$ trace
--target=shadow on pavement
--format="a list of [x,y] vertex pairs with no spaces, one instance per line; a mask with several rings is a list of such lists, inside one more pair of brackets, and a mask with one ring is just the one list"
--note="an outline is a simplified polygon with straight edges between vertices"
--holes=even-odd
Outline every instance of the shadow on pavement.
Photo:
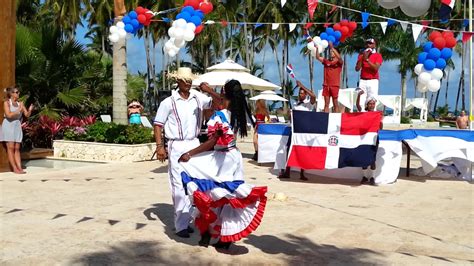
[[162,165],[164,166],[161,166],[157,168],[152,170],[151,172],[154,173],[167,173],[168,171],[168,166],[166,165]]
[[263,252],[269,254],[284,254],[288,256],[287,264],[313,263],[318,264],[340,264],[344,265],[373,264],[382,264],[382,254],[367,249],[355,248],[340,248],[333,245],[318,244],[305,237],[297,236],[290,234],[285,235],[285,239],[281,239],[275,236],[267,235],[257,236],[251,235],[243,242],[259,249]]

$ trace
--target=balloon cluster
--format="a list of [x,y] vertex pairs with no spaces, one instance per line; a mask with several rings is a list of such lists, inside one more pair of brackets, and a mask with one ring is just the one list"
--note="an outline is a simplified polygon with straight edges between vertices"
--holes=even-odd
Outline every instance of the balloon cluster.
[[377,0],[378,4],[382,7],[388,9],[393,9],[399,7],[402,11],[402,12],[408,16],[413,17],[417,17],[422,15],[426,13],[429,9],[432,1],[430,0],[419,0],[415,1],[411,0]]
[[443,76],[443,70],[447,64],[447,60],[449,60],[453,54],[452,49],[456,44],[456,40],[453,33],[450,31],[445,31],[441,33],[437,31],[433,31],[429,36],[429,41],[423,45],[423,51],[418,56],[418,64],[415,66],[414,71],[418,76],[418,83],[417,87],[418,91],[423,92],[430,91],[435,92],[440,89],[440,81]]
[[114,43],[118,41],[121,38],[125,38],[127,33],[135,34],[138,30],[146,26],[150,25],[151,19],[154,15],[153,12],[145,8],[138,6],[135,10],[130,12],[123,17],[121,22],[120,20],[116,25],[112,25],[109,29],[110,34],[109,35],[109,40]]
[[334,46],[338,46],[340,43],[344,42],[347,38],[352,36],[353,32],[357,27],[357,23],[352,21],[345,20],[341,20],[339,23],[335,23],[333,27],[327,27],[325,32],[321,33],[320,36],[316,36],[312,38],[312,42],[308,42],[307,47],[311,52],[311,55],[314,56],[316,55],[316,49],[319,53],[323,53],[328,46],[331,41]]
[[203,29],[202,21],[205,14],[209,14],[213,10],[213,6],[211,2],[207,0],[199,1],[201,0],[185,0],[183,7],[176,17],[176,19],[168,30],[168,34],[170,38],[165,44],[163,48],[165,53],[172,57],[176,56],[182,46],[183,47],[187,42],[194,40],[196,34],[199,34]]

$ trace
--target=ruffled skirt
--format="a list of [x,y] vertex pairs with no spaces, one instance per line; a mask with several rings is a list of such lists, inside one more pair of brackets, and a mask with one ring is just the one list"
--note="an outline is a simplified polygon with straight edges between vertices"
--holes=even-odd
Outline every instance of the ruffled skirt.
[[243,166],[241,153],[237,149],[233,149],[228,151],[213,151],[202,153],[193,157],[187,163],[181,163],[184,170],[181,174],[183,184],[186,192],[191,198],[199,213],[195,219],[195,224],[202,234],[208,230],[213,238],[220,237],[220,241],[225,242],[235,242],[245,237],[255,230],[259,226],[263,216],[267,199],[265,195],[268,187],[256,187],[249,184],[245,183],[243,175]]

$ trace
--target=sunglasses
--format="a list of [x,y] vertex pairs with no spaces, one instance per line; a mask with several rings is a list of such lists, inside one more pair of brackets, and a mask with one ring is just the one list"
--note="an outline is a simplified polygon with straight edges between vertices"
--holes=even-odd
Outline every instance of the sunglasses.
[[133,108],[140,108],[140,106],[136,105],[133,105],[129,107]]
[[19,94],[19,91],[14,91],[11,93],[18,94]]

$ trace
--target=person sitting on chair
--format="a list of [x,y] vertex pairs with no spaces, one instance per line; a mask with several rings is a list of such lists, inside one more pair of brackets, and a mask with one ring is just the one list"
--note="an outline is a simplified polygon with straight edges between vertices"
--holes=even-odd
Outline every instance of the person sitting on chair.
[[141,114],[143,110],[143,106],[136,100],[132,100],[132,101],[128,106],[128,112],[129,120],[129,124],[141,124]]

